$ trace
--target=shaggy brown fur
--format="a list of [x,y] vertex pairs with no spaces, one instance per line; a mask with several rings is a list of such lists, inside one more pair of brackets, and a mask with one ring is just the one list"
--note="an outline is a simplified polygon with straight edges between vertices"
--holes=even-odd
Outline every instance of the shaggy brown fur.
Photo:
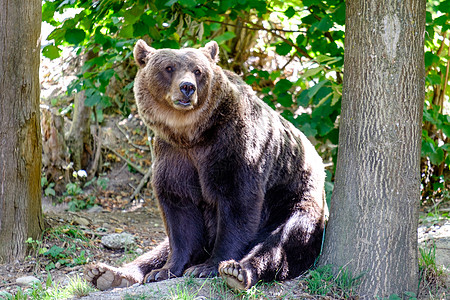
[[92,265],[86,272],[87,279],[101,289],[141,282],[157,281],[186,274],[202,277],[220,274],[232,288],[247,289],[259,281],[282,280],[297,276],[313,264],[320,251],[324,222],[324,170],[321,159],[307,138],[290,123],[277,114],[255,95],[254,91],[235,74],[221,69],[217,64],[219,48],[216,42],[210,42],[202,49],[155,50],[141,40],[135,46],[134,55],[140,69],[136,77],[134,89],[140,115],[156,135],[152,182],[158,201],[169,239],[156,249],[121,268],[114,268],[103,265]]

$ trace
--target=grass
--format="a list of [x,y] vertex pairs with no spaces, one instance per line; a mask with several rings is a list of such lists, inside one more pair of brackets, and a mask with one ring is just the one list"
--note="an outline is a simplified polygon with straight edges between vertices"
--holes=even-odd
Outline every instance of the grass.
[[[208,279],[200,279],[192,277],[184,277],[172,284],[168,281],[167,285],[162,285],[156,288],[156,291],[151,291],[135,295],[127,294],[123,299],[130,300],[152,299],[175,300],[189,300],[212,299],[219,300],[238,299],[242,300],[265,299],[275,299],[269,295],[269,290],[279,283],[265,283],[259,284],[244,292],[236,293],[229,289],[221,277],[216,277]],[[277,296],[276,299],[294,299],[281,296]],[[154,296],[148,293],[154,292]]]
[[436,264],[436,246],[434,245],[430,248],[419,248],[419,273],[420,277],[419,284],[419,295],[426,295],[427,298],[432,299],[441,299],[441,296],[447,292],[447,297],[449,291],[446,291],[445,284],[445,277],[446,275],[442,267]]
[[34,283],[31,287],[24,289],[19,287],[14,294],[7,292],[0,292],[0,299],[9,300],[42,300],[65,299],[75,297],[82,297],[87,295],[91,292],[96,291],[88,282],[78,276],[70,278],[67,286],[63,287],[57,283],[53,283],[50,275],[49,274],[44,285],[40,282]]
[[325,266],[321,266],[315,269],[308,271],[303,280],[306,286],[306,290],[309,294],[319,296],[328,296],[341,299],[357,299],[356,289],[363,275],[354,276],[347,268],[342,267],[336,275],[333,274],[333,269],[331,265],[327,265]]

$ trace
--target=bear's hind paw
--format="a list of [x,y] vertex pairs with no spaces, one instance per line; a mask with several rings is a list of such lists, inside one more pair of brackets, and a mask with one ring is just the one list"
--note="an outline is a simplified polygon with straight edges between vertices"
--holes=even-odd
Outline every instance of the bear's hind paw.
[[248,289],[253,285],[252,283],[250,272],[242,267],[239,263],[233,260],[223,261],[225,262],[220,263],[219,268],[219,273],[225,281],[229,287],[237,291],[244,291]]
[[109,266],[105,264],[101,263],[87,266],[84,273],[85,279],[97,288],[102,291],[114,288],[121,288],[130,286],[138,282],[130,276],[127,276],[121,272],[116,268]]

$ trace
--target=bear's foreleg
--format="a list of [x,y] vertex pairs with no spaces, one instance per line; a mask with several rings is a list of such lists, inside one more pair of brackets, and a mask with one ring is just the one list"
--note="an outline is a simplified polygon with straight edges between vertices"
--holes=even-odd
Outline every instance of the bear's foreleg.
[[215,203],[217,215],[217,229],[216,227],[214,246],[210,257],[204,264],[196,265],[186,270],[185,274],[200,277],[208,277],[218,275],[218,266],[221,261],[232,259],[239,260],[245,255],[249,245],[256,236],[260,223],[262,206],[264,199],[264,195],[258,183],[258,175],[247,169],[245,162],[241,161],[239,157],[235,156],[229,156],[228,158],[220,160],[212,160],[214,163],[201,173],[203,194],[207,202]]
[[181,276],[186,268],[191,265],[197,262],[206,255],[204,250],[205,240],[205,231],[202,214],[199,210],[192,202],[178,199],[172,194],[169,201],[162,193],[159,193],[159,201],[165,223],[170,245],[171,251],[166,263],[160,269],[152,270],[145,278],[145,282],[159,281],[175,277]]
[[149,273],[151,270],[161,268],[166,262],[170,251],[168,238],[162,242],[162,243],[152,250],[142,255],[132,262],[120,267],[114,267],[101,263],[88,265],[85,270],[85,279],[100,290],[105,290],[118,287],[127,287],[137,283],[143,283],[145,275]]

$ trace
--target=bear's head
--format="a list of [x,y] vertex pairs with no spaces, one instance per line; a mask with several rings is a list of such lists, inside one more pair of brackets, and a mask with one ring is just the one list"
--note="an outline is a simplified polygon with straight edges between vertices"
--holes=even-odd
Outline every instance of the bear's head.
[[212,68],[215,66],[218,59],[218,47],[217,43],[213,41],[208,43],[204,48],[197,49],[189,48],[177,50],[169,49],[163,49],[157,50],[147,45],[143,40],[139,40],[136,44],[134,50],[135,61],[140,68],[136,77],[135,84],[135,91],[137,100],[139,106],[153,105],[162,106],[173,110],[187,112],[202,106],[209,96],[212,78],[214,74]]

